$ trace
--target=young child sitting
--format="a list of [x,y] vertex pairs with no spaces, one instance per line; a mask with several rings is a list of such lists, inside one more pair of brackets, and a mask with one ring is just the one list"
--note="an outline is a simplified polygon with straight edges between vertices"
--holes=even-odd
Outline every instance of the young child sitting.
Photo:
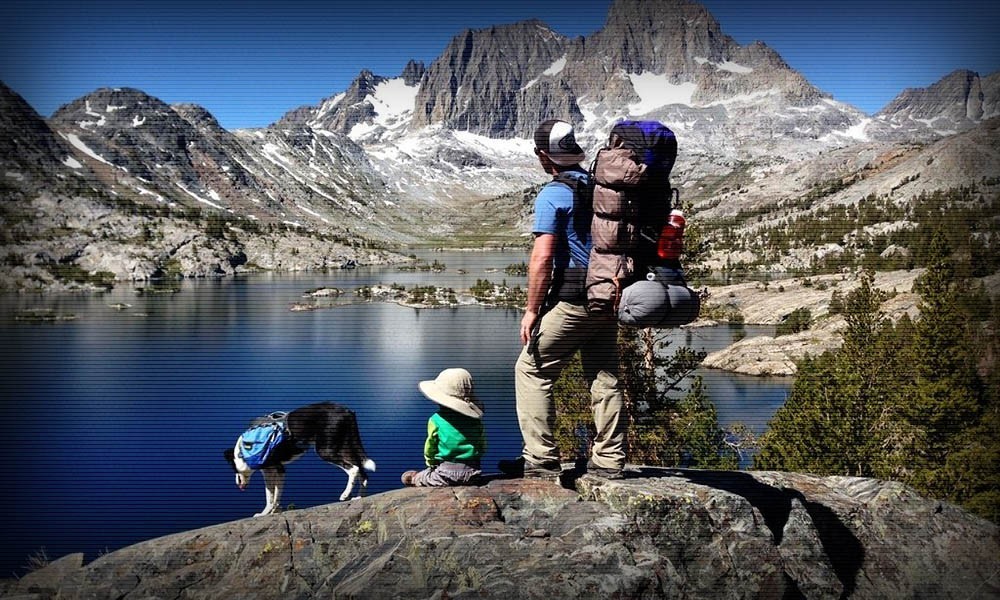
[[464,369],[454,368],[442,371],[435,380],[419,382],[419,389],[430,400],[441,406],[428,420],[428,433],[424,448],[425,462],[428,468],[421,471],[406,471],[401,478],[404,485],[411,486],[437,487],[475,484],[481,474],[480,460],[486,448],[486,437],[482,421],[483,407],[474,394],[472,375]]

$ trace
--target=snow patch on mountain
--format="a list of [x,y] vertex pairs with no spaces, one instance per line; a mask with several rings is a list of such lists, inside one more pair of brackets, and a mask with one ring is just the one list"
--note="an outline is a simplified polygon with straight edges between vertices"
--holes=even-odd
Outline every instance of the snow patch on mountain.
[[837,137],[848,138],[860,141],[869,141],[869,137],[866,133],[867,126],[872,122],[872,118],[864,118],[859,122],[844,129],[833,131],[819,138],[820,141],[825,142],[836,141]]
[[715,64],[717,69],[740,74],[747,74],[753,72],[753,68],[749,67],[730,61],[724,61],[726,62]]
[[715,63],[705,57],[695,57],[694,60],[697,64],[701,65],[708,64],[714,66],[716,69],[730,72],[738,74],[748,74],[753,72],[753,68],[728,60],[721,63]]
[[692,98],[697,89],[697,84],[690,82],[676,84],[672,83],[667,75],[644,72],[640,74],[627,74],[633,88],[641,100],[637,103],[632,104],[628,107],[630,115],[642,115],[661,107],[673,104],[692,106]]
[[177,181],[176,186],[180,189],[185,193],[193,198],[198,201],[219,210],[227,210],[226,208],[212,201],[202,197],[191,191],[185,186],[181,183]]
[[323,216],[319,213],[299,203],[295,205],[302,211],[307,213],[327,224],[330,224],[330,220]]
[[403,78],[396,78],[379,83],[375,88],[375,93],[366,97],[376,110],[377,115],[375,122],[383,126],[389,126],[392,120],[412,111],[416,96],[419,91],[419,85],[407,86]]
[[453,131],[454,138],[471,149],[487,153],[496,158],[507,158],[513,156],[529,157],[533,152],[534,145],[532,140],[521,138],[499,139],[491,138],[465,131]]
[[88,156],[102,163],[112,166],[115,166],[92,150],[75,134],[61,134],[59,135],[71,143],[70,144]]
[[[561,73],[567,64],[567,56],[565,55],[555,61],[547,68],[542,72],[541,76],[555,76]],[[537,84],[540,78],[536,78],[531,80],[520,88],[520,92],[526,90]]]
[[323,103],[320,108],[315,117],[314,122],[317,121],[323,117],[336,107],[344,98],[346,96],[346,92],[341,92]]
[[[399,77],[380,81],[374,86],[371,93],[365,96],[361,103],[369,105],[373,114],[371,118],[358,121],[352,125],[347,135],[353,142],[375,142],[398,136],[410,122],[417,95],[420,89],[419,85],[407,85],[405,78]],[[340,102],[339,98],[335,98],[336,102]]]
[[[164,204],[165,200],[163,196],[155,192],[149,190],[141,186],[137,185],[132,185],[141,196],[146,195],[154,197],[156,201]],[[172,205],[174,203],[169,203]]]
[[753,92],[735,95],[730,97],[710,102],[704,105],[705,107],[732,105],[751,105],[756,103],[761,100],[770,96],[781,97],[782,91],[776,88],[770,88]]
[[557,75],[562,72],[567,63],[567,56],[563,55],[560,59],[556,60],[553,64],[544,71],[542,75],[553,76]]

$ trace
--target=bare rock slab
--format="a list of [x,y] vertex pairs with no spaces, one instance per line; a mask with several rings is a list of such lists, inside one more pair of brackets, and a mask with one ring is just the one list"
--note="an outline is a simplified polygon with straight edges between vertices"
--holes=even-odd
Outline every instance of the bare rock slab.
[[924,498],[902,484],[866,479],[769,472],[728,472],[632,467],[625,479],[612,481],[580,473],[557,482],[494,479],[484,486],[433,490],[410,488],[349,501],[232,522],[147,541],[103,556],[87,565],[76,554],[20,580],[8,593],[9,597],[58,598],[685,598],[1000,598],[1000,580],[997,576],[1000,536],[997,526],[949,504]]

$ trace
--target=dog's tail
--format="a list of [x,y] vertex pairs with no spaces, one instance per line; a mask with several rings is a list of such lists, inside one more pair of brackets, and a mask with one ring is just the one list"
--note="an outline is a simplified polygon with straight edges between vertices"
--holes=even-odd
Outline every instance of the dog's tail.
[[352,439],[351,447],[354,454],[352,458],[354,463],[367,471],[375,472],[376,468],[376,464],[372,459],[368,457],[363,445],[355,413],[350,411],[348,420],[349,434]]

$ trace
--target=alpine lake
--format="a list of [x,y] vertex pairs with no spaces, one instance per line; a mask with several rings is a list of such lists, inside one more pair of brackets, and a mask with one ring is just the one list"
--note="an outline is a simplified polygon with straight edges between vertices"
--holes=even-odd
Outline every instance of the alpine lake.
[[[157,294],[142,286],[121,284],[104,294],[0,294],[0,375],[6,430],[2,438],[9,511],[1,526],[0,578],[23,572],[33,557],[54,559],[72,552],[85,552],[88,562],[103,553],[146,539],[251,516],[264,506],[263,477],[257,476],[241,494],[222,455],[255,416],[325,400],[341,403],[356,411],[365,447],[378,467],[369,480],[368,495],[399,488],[402,471],[421,467],[427,419],[437,406],[419,393],[417,384],[452,366],[471,371],[484,406],[489,447],[483,465],[489,473],[500,459],[519,456],[521,445],[514,404],[513,365],[519,351],[520,310],[472,305],[447,308],[417,308],[361,299],[354,291],[365,286],[438,286],[467,291],[482,279],[525,288],[525,276],[505,274],[505,267],[528,260],[522,250],[501,252],[421,252],[420,259],[444,266],[444,271],[402,270],[400,265],[346,269],[324,273],[264,273],[217,279],[184,280],[173,289]],[[705,369],[695,373],[702,377],[723,426],[740,421],[759,433],[790,391],[792,378],[759,378]],[[309,453],[290,467],[282,502],[286,510],[335,502],[346,482],[346,474]],[[732,343],[737,330],[718,325],[671,331],[671,343],[713,352]],[[773,335],[774,327],[745,326],[745,336]],[[307,291],[336,288],[340,295],[303,299]]]

